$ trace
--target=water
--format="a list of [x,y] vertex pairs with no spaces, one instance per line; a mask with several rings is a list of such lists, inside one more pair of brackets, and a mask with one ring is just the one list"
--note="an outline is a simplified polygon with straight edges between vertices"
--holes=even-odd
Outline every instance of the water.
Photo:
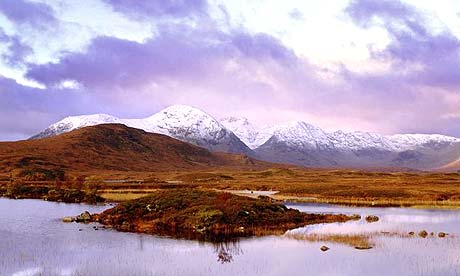
[[[157,237],[139,234],[121,233],[110,230],[94,230],[92,224],[61,223],[61,217],[78,214],[84,211],[99,212],[109,207],[56,203],[34,200],[10,200],[0,198],[0,275],[240,275],[455,275],[460,275],[460,211],[425,210],[394,208],[353,208],[324,205],[289,205],[305,211],[327,213],[372,214],[380,216],[380,221],[371,224],[361,221],[308,226],[290,231],[299,235],[320,234],[361,234],[371,236],[374,248],[367,250],[358,250],[348,245],[329,242],[304,241],[285,237],[271,237],[243,239],[238,242],[223,244],[214,244]],[[435,232],[443,231],[451,234],[443,239],[436,237],[406,237],[402,235],[382,235],[381,231],[405,234],[410,231],[418,232],[423,229]],[[330,250],[324,253],[318,249],[323,245],[329,246]]]

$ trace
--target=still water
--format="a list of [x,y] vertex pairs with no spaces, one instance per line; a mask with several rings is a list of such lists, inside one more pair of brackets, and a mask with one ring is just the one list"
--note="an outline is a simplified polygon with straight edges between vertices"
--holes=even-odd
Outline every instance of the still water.
[[[369,250],[358,250],[351,246],[330,241],[312,241],[295,239],[286,236],[243,239],[233,243],[215,244],[172,239],[138,234],[122,233],[104,229],[94,230],[92,224],[61,223],[61,217],[78,214],[84,211],[99,212],[111,206],[95,206],[57,203],[34,200],[11,200],[0,198],[0,275],[236,275],[240,276],[247,275],[460,275],[460,211],[428,210],[397,208],[356,208],[325,205],[292,204],[288,206],[310,212],[325,213],[372,214],[381,217],[378,222],[368,223],[364,220],[349,222],[308,226],[290,231],[297,235],[365,235],[372,240],[373,248]],[[406,235],[410,231],[418,232],[423,230],[436,233],[426,238]],[[441,231],[449,233],[446,238],[439,238],[436,234]],[[323,244],[331,248],[325,252],[318,250]]]

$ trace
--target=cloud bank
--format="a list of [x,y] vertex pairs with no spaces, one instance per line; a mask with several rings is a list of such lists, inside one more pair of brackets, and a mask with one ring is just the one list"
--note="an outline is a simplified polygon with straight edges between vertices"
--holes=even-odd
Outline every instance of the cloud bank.
[[[178,103],[194,105],[218,117],[241,114],[263,124],[293,119],[303,120],[330,129],[357,129],[387,133],[406,132],[439,133],[460,136],[460,89],[460,41],[447,27],[432,28],[432,18],[409,4],[397,1],[354,0],[349,3],[343,13],[345,19],[363,29],[384,28],[391,42],[383,49],[376,49],[369,44],[370,63],[379,65],[379,70],[359,70],[339,61],[335,70],[312,64],[306,56],[300,56],[274,36],[266,33],[256,33],[241,26],[237,28],[227,25],[225,18],[217,18],[210,12],[212,4],[203,0],[185,1],[147,1],[101,0],[100,4],[109,11],[120,14],[130,20],[152,25],[152,36],[138,41],[93,33],[87,46],[74,51],[65,49],[57,53],[58,59],[45,62],[32,62],[24,57],[41,54],[20,35],[6,29],[0,30],[0,43],[6,46],[0,58],[3,64],[22,68],[24,77],[41,85],[44,89],[28,87],[6,76],[0,77],[0,139],[15,139],[30,136],[64,116],[102,112],[124,117],[141,117],[151,114],[168,105]],[[56,13],[57,7],[40,2],[8,1],[0,3],[0,11],[11,25],[24,30],[24,24],[36,31],[54,29],[63,24],[62,12]],[[301,20],[305,20],[300,10],[292,9],[289,16]],[[225,15],[225,7],[218,6]]]

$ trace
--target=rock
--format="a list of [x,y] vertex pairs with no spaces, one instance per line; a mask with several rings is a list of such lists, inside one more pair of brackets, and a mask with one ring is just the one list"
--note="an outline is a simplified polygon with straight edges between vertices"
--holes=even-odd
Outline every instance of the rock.
[[443,238],[447,236],[448,234],[443,232],[439,232],[438,235],[439,238]]
[[418,235],[419,236],[423,238],[426,238],[428,236],[428,232],[424,230],[423,230],[419,232]]
[[261,200],[263,200],[269,202],[274,202],[276,201],[272,198],[268,196],[263,195],[259,195],[257,198]]
[[320,247],[320,250],[324,252],[329,250],[330,248],[326,246],[325,247],[324,245]]
[[357,214],[355,214],[351,216],[351,219],[354,220],[360,220],[361,218],[361,216]]
[[412,232],[407,233],[412,236],[415,235],[415,232],[411,231]]
[[369,215],[365,217],[366,221],[370,223],[379,221],[379,217],[374,215]]
[[131,226],[130,225],[128,222],[124,221],[119,228],[121,231],[129,231]]
[[85,211],[85,212],[77,216],[76,219],[77,222],[89,222],[91,219],[91,214],[87,211]]
[[65,217],[61,220],[66,223],[70,223],[75,221],[75,218],[73,217]]

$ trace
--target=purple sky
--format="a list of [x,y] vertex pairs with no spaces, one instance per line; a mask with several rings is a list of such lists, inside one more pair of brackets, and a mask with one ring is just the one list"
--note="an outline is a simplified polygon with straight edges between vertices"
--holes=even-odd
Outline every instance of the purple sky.
[[[292,7],[286,8],[286,21],[276,22],[276,31],[262,31],[237,16],[235,10],[216,1],[196,0],[168,1],[92,0],[92,7],[79,7],[80,13],[56,0],[43,1],[0,0],[0,140],[24,139],[66,116],[95,113],[102,113],[131,118],[148,116],[171,104],[187,104],[198,107],[217,117],[242,115],[259,124],[269,124],[292,120],[303,120],[329,130],[339,129],[373,131],[384,133],[439,133],[460,137],[460,40],[458,34],[433,11],[417,7],[408,2],[361,0],[333,0],[344,2],[339,15],[314,28],[320,31],[307,31],[315,21],[306,11],[306,7],[290,3]],[[338,20],[353,33],[362,33],[364,38],[350,39],[349,48],[357,50],[362,43],[366,60],[353,61],[338,41],[336,46],[327,44],[341,34],[329,30]],[[339,54],[326,63],[298,47],[296,42],[324,46],[324,58],[329,57],[326,48],[336,47]],[[379,30],[386,43],[368,43],[366,35]],[[460,23],[458,12],[453,10],[452,22]],[[287,39],[286,33],[298,34],[298,40]]]

